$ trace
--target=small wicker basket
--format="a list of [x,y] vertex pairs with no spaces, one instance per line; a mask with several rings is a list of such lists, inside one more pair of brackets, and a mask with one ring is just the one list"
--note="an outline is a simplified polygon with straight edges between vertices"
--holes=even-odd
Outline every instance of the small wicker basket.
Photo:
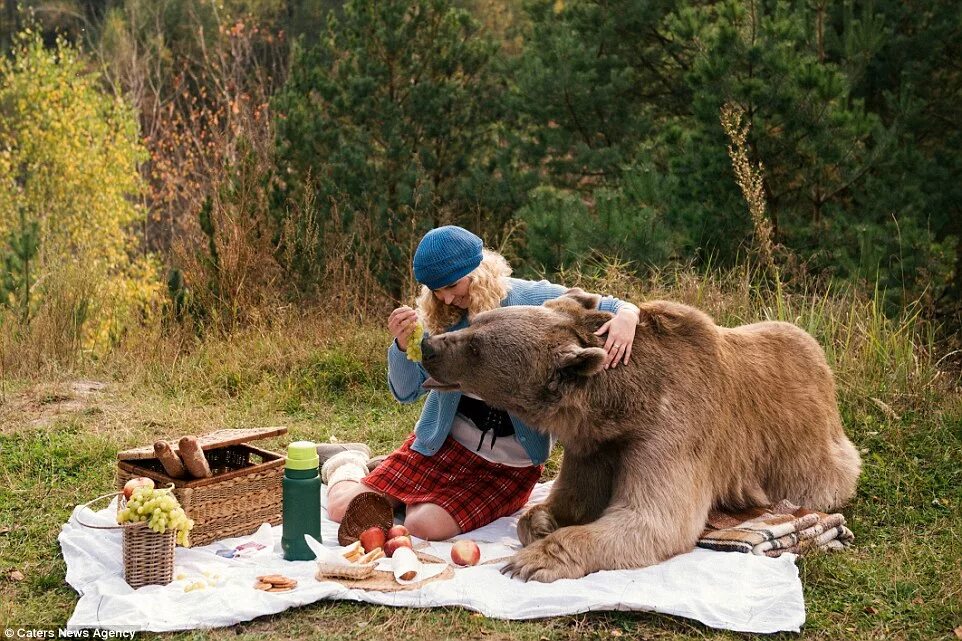
[[[124,579],[134,589],[149,585],[167,585],[172,581],[174,569],[174,556],[176,533],[174,529],[168,529],[162,535],[152,531],[144,521],[106,526],[87,523],[80,518],[78,513],[76,519],[82,526],[94,529],[122,530],[122,554]],[[98,497],[86,503],[82,507],[88,507],[97,501],[122,495],[121,491]],[[126,501],[121,497],[118,503],[118,511],[124,507]]]

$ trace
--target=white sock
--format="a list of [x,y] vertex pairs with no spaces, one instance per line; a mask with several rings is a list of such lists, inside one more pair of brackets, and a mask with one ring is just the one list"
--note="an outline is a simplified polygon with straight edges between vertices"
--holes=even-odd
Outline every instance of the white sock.
[[338,483],[344,481],[353,481],[357,482],[362,480],[368,473],[367,466],[363,467],[350,463],[340,466],[332,472],[327,482],[328,486],[332,487]]
[[352,477],[357,473],[355,472],[349,473],[345,471],[339,475],[339,480],[358,480],[367,474],[367,465],[368,457],[362,452],[351,450],[335,454],[324,463],[321,470],[321,480],[330,486],[334,484],[333,479],[336,471],[342,468],[356,468],[361,472],[361,476],[356,479]]

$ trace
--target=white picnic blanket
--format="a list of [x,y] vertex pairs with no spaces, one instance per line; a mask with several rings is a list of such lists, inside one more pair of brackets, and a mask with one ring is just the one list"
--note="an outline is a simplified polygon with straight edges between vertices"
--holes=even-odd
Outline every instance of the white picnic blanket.
[[[385,593],[346,588],[336,583],[316,581],[314,561],[287,562],[280,552],[281,526],[262,530],[262,537],[269,533],[275,548],[263,551],[261,558],[227,559],[214,554],[219,549],[230,548],[252,537],[229,539],[201,547],[176,550],[175,575],[181,577],[168,585],[132,589],[123,581],[119,531],[87,529],[76,522],[77,508],[58,536],[67,566],[66,581],[81,595],[67,629],[95,628],[157,632],[226,626],[325,599],[344,599],[391,606],[418,607],[461,606],[493,618],[521,620],[603,610],[652,611],[695,619],[711,627],[758,633],[799,630],[805,619],[803,595],[794,555],[786,554],[778,558],[698,549],[645,569],[598,572],[577,580],[561,580],[548,584],[510,579],[499,573],[500,564],[455,569],[453,579],[430,582],[417,590]],[[481,544],[482,561],[503,557],[519,546],[515,527],[520,512],[465,535]],[[298,579],[298,587],[291,592],[269,593],[253,589],[256,576],[277,573]],[[98,524],[113,524],[116,505],[97,512],[85,511],[83,521]],[[328,520],[323,510],[322,536],[325,545],[336,546],[337,524]],[[448,560],[451,543],[436,543],[424,551]],[[544,500],[551,484],[539,484],[532,496],[532,503]],[[204,587],[185,592],[190,585]]]

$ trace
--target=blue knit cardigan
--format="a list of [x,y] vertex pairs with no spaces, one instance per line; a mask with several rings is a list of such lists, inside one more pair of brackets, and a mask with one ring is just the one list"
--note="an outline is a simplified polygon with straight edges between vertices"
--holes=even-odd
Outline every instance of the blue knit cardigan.
[[[429,376],[420,363],[408,360],[405,354],[392,339],[388,352],[388,383],[393,396],[402,403],[413,403],[427,392],[427,399],[415,428],[415,439],[411,449],[430,457],[439,450],[450,432],[461,395],[459,391],[424,390],[421,385]],[[540,305],[563,294],[567,288],[547,281],[531,281],[509,278],[509,291],[501,306],[526,305]],[[539,433],[514,416],[509,415],[515,428],[517,437],[534,464],[542,464],[547,460],[552,444],[548,437]],[[624,303],[617,298],[604,296],[599,305],[600,310],[616,313]],[[469,324],[464,317],[460,322],[450,327],[448,331],[464,328]]]

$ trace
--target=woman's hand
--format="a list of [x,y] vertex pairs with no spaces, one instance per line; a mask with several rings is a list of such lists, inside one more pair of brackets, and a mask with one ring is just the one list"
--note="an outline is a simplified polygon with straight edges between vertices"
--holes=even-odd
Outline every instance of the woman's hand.
[[618,313],[594,333],[599,336],[607,333],[607,338],[604,348],[608,355],[604,368],[617,367],[618,361],[623,358],[624,365],[629,362],[633,340],[639,320],[639,314],[636,307],[627,304],[622,306]]
[[408,306],[401,306],[392,311],[388,320],[388,328],[401,351],[406,351],[409,339],[414,330],[417,320],[417,315],[414,309]]

